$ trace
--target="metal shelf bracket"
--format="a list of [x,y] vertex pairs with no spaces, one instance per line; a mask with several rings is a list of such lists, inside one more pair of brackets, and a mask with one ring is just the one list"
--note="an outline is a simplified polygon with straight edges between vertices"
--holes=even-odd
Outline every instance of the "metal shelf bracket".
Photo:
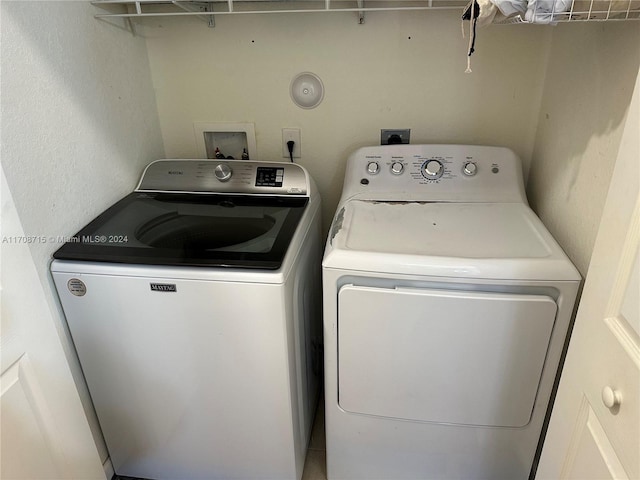
[[[187,12],[214,12],[213,2],[202,3],[196,2],[185,2],[177,0],[172,0],[172,4],[181,9]],[[197,15],[197,17],[201,19],[207,23],[209,28],[215,28],[215,15],[211,14],[209,15]],[[232,11],[233,0],[229,0],[229,11]]]

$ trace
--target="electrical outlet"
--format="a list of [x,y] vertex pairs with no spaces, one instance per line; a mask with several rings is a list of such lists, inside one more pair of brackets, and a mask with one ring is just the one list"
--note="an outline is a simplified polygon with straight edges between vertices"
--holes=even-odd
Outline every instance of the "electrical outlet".
[[410,144],[410,129],[381,129],[381,138],[380,143],[381,145],[398,144]]
[[285,158],[290,158],[287,142],[290,141],[294,141],[293,158],[301,158],[301,136],[299,128],[282,128],[282,134],[283,156]]

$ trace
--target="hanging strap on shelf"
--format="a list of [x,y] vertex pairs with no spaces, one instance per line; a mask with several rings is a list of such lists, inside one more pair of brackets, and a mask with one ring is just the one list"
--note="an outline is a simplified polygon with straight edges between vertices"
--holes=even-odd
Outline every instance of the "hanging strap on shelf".
[[467,67],[464,73],[472,73],[471,66],[471,57],[475,50],[476,29],[478,16],[480,15],[480,8],[476,0],[472,0],[465,10],[462,16],[463,24],[463,38],[464,36],[464,20],[469,20],[469,42],[467,60]]

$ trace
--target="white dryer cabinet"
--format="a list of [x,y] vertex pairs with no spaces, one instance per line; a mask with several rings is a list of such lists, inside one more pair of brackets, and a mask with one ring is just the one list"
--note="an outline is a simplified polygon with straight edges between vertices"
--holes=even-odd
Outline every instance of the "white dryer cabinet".
[[343,195],[329,235],[323,263],[327,464],[328,480],[341,479],[527,479],[531,473],[580,282],[580,275],[526,203],[519,159],[509,150],[493,147],[442,145],[412,145],[363,148],[349,158]]

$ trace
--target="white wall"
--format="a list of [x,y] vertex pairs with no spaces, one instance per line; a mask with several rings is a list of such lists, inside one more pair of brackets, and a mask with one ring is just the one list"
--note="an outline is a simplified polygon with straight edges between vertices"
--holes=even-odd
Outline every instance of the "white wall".
[[[164,156],[144,39],[134,37],[123,28],[95,20],[92,16],[99,11],[87,2],[60,2],[2,1],[0,5],[1,39],[1,152],[2,166],[26,235],[51,237],[70,236],[110,204],[132,190],[143,166],[150,161]],[[49,309],[56,320],[76,380],[82,378],[67,335],[65,323],[59,312],[48,273],[48,264],[52,254],[61,244],[47,240],[31,244],[31,255],[42,285],[24,285],[24,289],[45,290]],[[88,414],[104,460],[107,455],[90,408]],[[85,406],[90,402],[81,379],[79,385]]]
[[[625,119],[640,63],[640,28],[637,22],[609,22],[601,24],[562,24],[554,28],[546,79],[528,185],[528,196],[533,207],[583,275],[586,274],[619,146]],[[639,175],[639,170],[628,174]]]
[[[548,26],[497,26],[479,30],[472,74],[465,74],[467,41],[461,37],[460,11],[367,13],[365,25],[357,25],[356,13],[297,14],[218,16],[213,30],[197,19],[168,19],[148,21],[145,32],[166,152],[171,157],[197,157],[193,122],[255,122],[259,160],[282,160],[281,133],[282,127],[301,127],[302,165],[310,170],[323,196],[325,229],[331,219],[341,191],[346,157],[357,147],[379,143],[380,128],[411,128],[412,143],[427,142],[495,144],[512,147],[527,164],[532,151],[550,34]],[[326,94],[323,103],[311,111],[295,107],[289,96],[290,81],[298,72],[313,71],[323,80]]]

